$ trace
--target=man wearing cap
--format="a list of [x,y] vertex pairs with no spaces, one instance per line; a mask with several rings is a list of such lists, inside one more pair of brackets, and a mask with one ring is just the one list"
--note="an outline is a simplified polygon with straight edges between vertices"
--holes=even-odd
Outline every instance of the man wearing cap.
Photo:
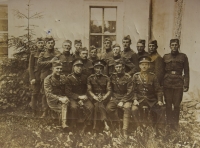
[[92,61],[90,60],[88,60],[88,51],[86,47],[82,48],[80,48],[79,51],[79,56],[82,60],[83,62],[83,66],[82,73],[88,77],[92,74],[94,73]]
[[[72,62],[73,66],[73,72],[67,76],[65,84],[66,90],[66,94],[67,96],[70,100],[70,117],[72,121],[72,125],[75,130],[76,126],[77,121],[84,121],[84,125],[83,132],[86,127],[91,121],[92,119],[93,107],[94,109],[93,105],[87,96],[87,75],[85,75],[82,73],[83,67],[83,63],[82,59],[78,58],[80,59],[76,59]],[[83,114],[84,112],[84,116]]]
[[139,120],[141,122],[146,122],[146,120],[148,116],[148,112],[150,112],[150,116],[152,121],[152,125],[156,130],[159,129],[157,128],[162,129],[164,124],[164,112],[165,108],[163,106],[163,92],[161,87],[155,74],[148,72],[148,70],[150,66],[149,64],[151,60],[149,56],[143,56],[139,58],[139,66],[141,70],[141,71],[135,74],[134,75],[132,79],[133,81],[133,85],[134,91],[133,96],[132,115],[137,125]]
[[68,126],[66,122],[67,122],[67,107],[69,100],[66,96],[65,91],[65,79],[66,79],[65,75],[62,75],[62,63],[59,61],[54,61],[52,64],[52,74],[48,75],[44,80],[44,91],[46,96],[47,102],[49,107],[56,112],[61,113],[62,125],[63,128],[69,127]]
[[75,58],[79,58],[79,49],[82,48],[82,41],[80,40],[75,40],[74,43],[75,51],[73,57]]
[[39,54],[43,51],[44,51],[44,42],[43,38],[37,38],[36,43],[36,51],[31,53],[29,60],[29,72],[31,88],[32,92],[31,101],[30,105],[33,111],[33,116],[37,115],[36,114],[36,109],[37,105],[39,102],[39,98],[41,97],[40,94],[41,83],[40,79],[40,75],[41,71],[38,69],[38,65],[37,62]]
[[97,120],[100,121],[102,121],[104,124],[104,128],[105,130],[109,130],[109,128],[108,123],[107,125],[108,119],[106,113],[106,105],[108,102],[110,98],[111,92],[111,88],[110,81],[109,77],[103,74],[103,70],[106,64],[106,62],[102,60],[97,60],[93,62],[95,73],[88,77],[87,82],[87,89],[89,96],[92,100],[94,104],[94,125],[93,129],[97,130],[97,125],[96,127]]
[[[171,39],[170,41],[170,45],[171,53],[167,54],[165,54],[163,58],[164,62],[164,66],[165,70],[163,86],[164,88],[164,95],[166,104],[166,108],[167,122],[170,127],[171,128],[177,130],[179,126],[179,123],[180,105],[183,96],[183,92],[187,92],[189,88],[189,63],[186,54],[182,53],[179,52],[180,45],[178,39]],[[173,111],[172,109],[172,104],[174,107]]]
[[[136,66],[138,65],[138,60],[136,54],[130,47],[131,43],[131,39],[129,35],[128,35],[126,36],[122,39],[123,49],[124,47],[124,49],[121,54],[122,57],[128,59],[130,61]],[[138,71],[138,69],[135,69],[134,73]]]
[[[55,40],[52,38],[47,38],[45,39],[46,43],[45,42],[46,46],[46,50],[45,52],[41,52],[38,58],[38,67],[41,71],[40,78],[43,86],[44,79],[53,72],[51,71],[52,65],[52,63],[56,60],[58,60],[59,55],[60,57],[60,53],[59,51],[54,49],[55,44]],[[42,118],[46,116],[47,115],[48,107],[46,100],[46,98],[44,92],[44,88],[42,85],[41,90],[42,95],[43,93],[42,101],[42,105],[43,115],[40,117]]]
[[133,88],[132,79],[130,75],[124,72],[125,66],[122,60],[120,60],[115,63],[115,69],[116,73],[113,73],[110,78],[111,81],[112,93],[113,91],[112,96],[109,102],[106,107],[108,114],[112,121],[117,122],[121,121],[120,120],[118,116],[118,111],[117,113],[118,108],[123,110],[123,133],[124,137],[127,137],[127,132],[129,124],[129,122],[131,114],[132,96],[132,92]]
[[101,57],[101,59],[107,62],[108,59],[113,56],[112,47],[111,49],[112,44],[112,40],[111,42],[110,38],[105,38],[104,41],[104,45],[105,53],[104,51]]
[[149,71],[155,74],[156,75],[158,80],[161,86],[161,81],[163,80],[164,72],[164,65],[163,58],[158,54],[157,50],[158,46],[157,44],[157,40],[151,40],[150,42],[149,40],[148,48],[148,52],[151,59]]
[[72,72],[72,62],[74,58],[70,52],[72,46],[72,42],[69,40],[65,40],[62,45],[63,51],[63,52],[59,57],[59,59],[62,63],[63,68],[62,70],[63,74],[67,75],[66,76]]
[[90,55],[88,59],[89,60],[93,62],[97,60],[99,60],[99,58],[97,54],[97,48],[95,46],[91,46],[90,49]]
[[112,48],[113,54],[113,56],[107,60],[107,65],[105,73],[109,76],[111,76],[114,72],[115,74],[115,66],[116,62],[121,61],[123,61],[124,65],[125,66],[123,70],[127,73],[131,75],[132,76],[136,71],[136,67],[128,58],[122,57],[120,53],[121,53],[121,48],[119,44],[115,44],[115,46],[114,44]]

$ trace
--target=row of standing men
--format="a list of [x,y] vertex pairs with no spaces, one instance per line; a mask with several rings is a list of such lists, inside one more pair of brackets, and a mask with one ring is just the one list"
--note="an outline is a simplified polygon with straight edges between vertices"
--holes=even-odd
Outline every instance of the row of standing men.
[[[87,99],[90,100],[98,100],[98,98],[104,98],[106,100],[110,100],[105,110],[109,114],[113,121],[119,121],[115,117],[117,105],[126,108],[126,106],[131,107],[125,103],[130,101],[132,105],[133,118],[137,121],[139,117],[137,117],[138,113],[138,106],[146,106],[150,108],[156,107],[157,103],[162,106],[163,97],[163,91],[165,96],[167,121],[168,125],[172,128],[177,129],[179,120],[180,104],[182,99],[183,91],[187,91],[189,87],[189,65],[187,57],[185,54],[179,52],[179,39],[174,39],[170,40],[171,53],[167,54],[162,58],[157,52],[158,45],[156,40],[150,41],[148,44],[148,52],[145,51],[145,40],[139,40],[137,43],[137,54],[130,48],[131,42],[130,36],[125,36],[122,41],[124,49],[121,52],[121,48],[118,44],[112,45],[111,39],[107,38],[104,41],[105,52],[99,58],[97,55],[97,50],[93,45],[90,49],[90,56],[88,59],[88,51],[86,48],[82,48],[82,44],[80,40],[75,40],[75,47],[76,49],[74,54],[70,54],[72,43],[71,41],[67,40],[63,42],[63,54],[54,49],[55,42],[53,38],[48,38],[44,41],[43,39],[39,38],[36,43],[37,50],[31,54],[29,64],[30,76],[30,80],[32,88],[32,94],[31,105],[33,109],[33,114],[37,113],[36,112],[37,101],[41,101],[38,96],[40,92],[43,94],[42,99],[43,117],[45,117],[50,103],[48,100],[49,88],[44,86],[44,80],[48,75],[51,80],[52,86],[64,82],[69,84],[64,87],[58,87],[60,91],[66,87],[65,92],[70,100],[71,119],[72,118],[78,117],[79,113],[77,112],[78,100],[87,100],[85,97],[81,97],[77,100],[78,96],[82,96],[84,92],[88,92],[89,97],[93,99]],[[60,83],[56,82],[52,74],[52,66],[59,62],[57,60],[61,61],[62,65],[62,73],[68,78],[65,80],[59,80]],[[130,109],[128,111],[124,111],[124,125],[123,127],[125,136],[128,127],[128,123],[130,116]],[[82,65],[81,73],[86,77],[82,80],[79,76],[74,73],[76,65]],[[104,71],[99,69],[98,63],[95,67],[95,61],[102,58],[106,63],[106,67],[103,63]],[[124,74],[120,74],[118,73],[116,67],[122,65]],[[101,80],[101,77],[97,78],[99,70],[102,75],[106,76],[105,80]],[[130,82],[132,83],[134,90],[128,93],[129,89],[128,88]],[[108,91],[107,84],[108,79],[110,82],[110,94],[105,93]],[[83,64],[75,64],[77,61],[72,60],[80,58]],[[42,52],[44,45],[45,42],[46,50]],[[151,57],[149,61],[145,56]],[[147,67],[142,63],[148,63]],[[82,83],[88,78],[88,82]],[[90,112],[92,107],[89,104]],[[152,115],[155,121],[156,116]],[[71,100],[76,100],[73,104]],[[105,127],[107,127],[107,123],[105,121]],[[90,120],[92,116],[96,117],[96,115],[91,115]],[[55,87],[52,91],[57,90]],[[99,108],[99,103],[96,104]],[[174,109],[171,108],[173,104]],[[95,102],[91,103],[95,105]],[[159,123],[163,123],[160,120]],[[45,89],[47,93],[45,94]],[[94,128],[96,123],[95,121]]]

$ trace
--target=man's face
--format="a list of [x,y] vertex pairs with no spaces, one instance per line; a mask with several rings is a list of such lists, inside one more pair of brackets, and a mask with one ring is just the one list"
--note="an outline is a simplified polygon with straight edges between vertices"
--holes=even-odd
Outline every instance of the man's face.
[[51,41],[47,41],[46,45],[47,49],[53,49],[55,45],[55,43],[52,39]]
[[137,43],[137,47],[138,53],[140,53],[144,51],[145,47],[142,43]]
[[71,49],[71,44],[67,42],[64,42],[62,46],[63,50],[63,51],[67,52],[68,50],[68,53]]
[[94,49],[90,51],[90,56],[93,58],[97,57],[97,49]]
[[103,69],[104,67],[100,65],[98,65],[94,67],[95,73],[97,75],[101,75],[103,71]]
[[106,50],[111,49],[111,42],[109,41],[105,41],[104,43],[104,47]]
[[117,56],[120,55],[120,51],[121,53],[120,48],[121,47],[116,47],[114,48],[113,49],[113,54],[115,58]]
[[124,65],[122,64],[117,64],[116,66],[115,64],[115,69],[118,74],[119,74],[123,73],[124,69]]
[[37,41],[36,45],[38,49],[43,49],[44,45],[44,41]]
[[177,42],[173,42],[170,44],[170,48],[172,52],[177,52],[179,48],[179,44]]
[[82,43],[76,43],[74,46],[76,49],[77,50],[81,48],[82,48]]
[[130,40],[123,40],[122,42],[124,49],[130,48]]
[[157,46],[154,44],[149,44],[148,48],[148,52],[151,54],[156,52]]
[[52,70],[52,71],[54,75],[59,75],[57,76],[61,75],[62,71],[62,66],[55,66],[57,67],[53,67]]
[[140,63],[139,66],[141,70],[141,72],[146,72],[149,68],[149,66],[150,68],[149,63]]
[[79,55],[82,60],[83,58],[83,60],[87,59],[88,53],[88,51],[80,51]]
[[79,64],[78,65],[74,65],[74,70],[73,68],[74,72],[74,73],[78,74],[82,73],[83,65]]

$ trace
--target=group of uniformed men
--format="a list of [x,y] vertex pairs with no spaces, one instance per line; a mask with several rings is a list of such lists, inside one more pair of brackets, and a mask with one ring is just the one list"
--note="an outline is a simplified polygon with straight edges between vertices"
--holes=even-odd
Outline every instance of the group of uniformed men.
[[158,46],[156,40],[149,41],[148,46],[148,52],[145,51],[145,40],[139,39],[137,46],[138,53],[136,53],[130,48],[131,40],[129,35],[122,38],[123,51],[118,43],[113,45],[109,38],[105,38],[104,43],[105,52],[101,56],[97,56],[98,50],[95,46],[91,46],[89,51],[84,47],[83,49],[81,40],[75,40],[74,45],[75,49],[75,53],[71,55],[72,42],[69,40],[65,40],[62,45],[63,51],[62,53],[55,49],[55,40],[52,38],[45,38],[47,39],[38,38],[36,42],[36,50],[30,56],[29,66],[30,76],[30,81],[32,88],[31,106],[33,110],[33,115],[35,116],[38,102],[42,101],[42,109],[43,111],[42,118],[46,116],[49,108],[52,110],[61,114],[62,126],[64,128],[68,127],[67,119],[71,120],[71,127],[76,129],[77,122],[83,122],[85,127],[92,124],[94,129],[99,129],[99,123],[104,125],[104,130],[109,130],[110,126],[116,126],[120,120],[120,115],[122,112],[123,130],[123,134],[126,138],[129,122],[140,126],[149,119],[153,127],[157,129],[162,129],[165,124],[165,114],[168,127],[177,131],[178,127],[180,108],[180,104],[182,100],[183,92],[188,91],[189,85],[189,65],[187,56],[179,51],[179,39],[170,39],[170,45],[171,53],[166,54],[162,58],[157,51]]

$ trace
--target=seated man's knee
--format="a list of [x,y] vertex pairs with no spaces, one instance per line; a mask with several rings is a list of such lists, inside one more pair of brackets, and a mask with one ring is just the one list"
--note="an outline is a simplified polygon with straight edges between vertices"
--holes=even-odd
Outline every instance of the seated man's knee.
[[78,108],[78,103],[75,101],[71,101],[70,104],[70,109],[73,110],[77,110]]
[[138,112],[139,110],[138,106],[133,105],[131,109],[132,114],[134,114]]

